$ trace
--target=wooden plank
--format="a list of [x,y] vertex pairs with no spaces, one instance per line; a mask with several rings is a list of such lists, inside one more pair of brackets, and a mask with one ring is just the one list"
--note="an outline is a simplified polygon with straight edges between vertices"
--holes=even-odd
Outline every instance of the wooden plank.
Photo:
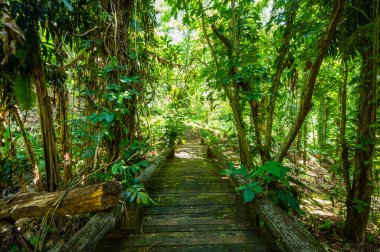
[[215,187],[233,188],[230,184],[226,183],[222,180],[218,181],[208,181],[204,182],[194,181],[173,181],[169,183],[164,181],[156,181],[155,183],[151,182],[147,188],[157,188],[159,185],[162,189],[166,188],[169,188],[173,186],[181,187],[182,185],[184,188],[193,187],[197,187],[199,186],[206,187],[210,188]]
[[117,246],[139,247],[150,246],[160,241],[160,246],[199,245],[239,244],[252,244],[273,243],[274,241],[272,237],[268,234],[264,234],[256,235],[248,231],[214,231],[212,232],[178,232],[156,233],[150,233],[134,235],[133,234],[129,235],[128,239],[111,239],[106,241],[101,245],[104,247],[119,247]]
[[[195,187],[185,188],[173,188],[167,187],[169,188],[165,188],[165,191],[161,191],[168,194],[180,193],[178,194],[185,193],[207,193],[213,191],[211,192],[220,193],[236,193],[235,189],[231,187],[203,187],[199,188]],[[150,196],[160,195],[160,190],[156,189],[155,191],[153,188],[148,188],[148,192]]]
[[152,183],[154,183],[158,181],[161,181],[165,183],[172,183],[185,182],[183,181],[190,182],[204,183],[211,182],[221,182],[223,183],[224,181],[222,177],[218,176],[201,177],[196,175],[192,175],[194,176],[177,176],[169,177],[171,176],[159,177],[152,177],[151,179]]
[[223,218],[225,219],[217,219],[197,218],[172,218],[168,219],[146,219],[143,223],[144,226],[152,226],[173,225],[188,225],[207,224],[211,225],[222,224],[238,224],[237,220],[233,218],[231,219]]
[[167,189],[173,189],[177,190],[182,189],[186,190],[189,189],[198,189],[196,188],[203,189],[207,189],[211,191],[214,189],[223,188],[234,188],[230,186],[230,185],[222,183],[211,183],[213,182],[205,183],[189,182],[183,181],[185,182],[181,182],[168,184],[162,182],[156,183],[152,183],[148,189],[149,190],[162,191],[160,190],[164,191]]
[[154,194],[150,194],[150,196],[171,197],[184,197],[189,198],[208,197],[212,198],[215,197],[228,196],[232,197],[236,195],[236,193],[234,192],[224,193],[214,192],[196,193],[185,192],[181,193],[169,193],[165,191],[164,191]]
[[217,198],[208,196],[204,196],[200,195],[201,196],[193,197],[173,197],[157,196],[152,198],[154,202],[160,206],[182,206],[187,205],[192,206],[203,205],[224,204],[235,204],[235,195],[226,195],[220,196]]
[[[252,227],[247,225],[242,224],[238,224],[232,223],[234,224],[196,224],[176,225],[172,225],[150,226],[144,226],[141,228],[130,230],[128,234],[121,234],[120,238],[121,237],[125,237],[131,233],[140,234],[141,232],[146,233],[172,232],[181,232],[188,231],[192,232],[203,231],[212,231],[219,230],[232,231],[237,230],[241,231],[246,230],[251,230],[252,232]],[[113,232],[110,236],[117,235]],[[265,229],[260,228],[263,230],[266,232]]]
[[236,218],[236,212],[228,211],[230,212],[215,212],[211,213],[207,212],[201,213],[195,213],[185,214],[179,213],[165,214],[145,215],[146,220],[147,219],[164,219],[183,218],[202,218],[200,217],[207,218],[217,219],[230,218]]
[[[161,252],[159,251],[168,252],[200,252],[198,251],[207,252],[216,252],[214,251],[221,252],[249,252],[253,251],[258,252],[277,252],[282,251],[272,243],[248,244],[233,244],[211,245],[200,245],[166,246],[161,245],[161,243],[157,244],[152,244],[149,246],[140,248],[139,251],[154,251]],[[124,251],[122,252],[136,251],[136,247],[116,247],[99,247],[97,251],[103,251],[108,250],[111,248],[113,252]]]
[[181,214],[203,213],[226,212],[234,212],[235,210],[235,206],[234,204],[230,204],[228,205],[202,205],[194,207],[195,206],[178,206],[170,207],[161,206],[147,207],[146,210],[146,214],[150,215],[159,214],[176,214],[174,213]]

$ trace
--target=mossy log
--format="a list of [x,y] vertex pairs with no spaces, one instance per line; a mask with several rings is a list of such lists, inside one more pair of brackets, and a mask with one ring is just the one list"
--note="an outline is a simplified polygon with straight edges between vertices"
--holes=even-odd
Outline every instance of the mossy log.
[[[268,230],[279,242],[281,247],[286,251],[326,251],[321,245],[308,231],[299,220],[292,216],[275,204],[263,194],[257,194],[253,202],[253,206],[256,213],[263,222]],[[221,153],[215,146],[209,146],[209,155],[218,159],[222,166],[227,167],[229,163],[228,158]],[[234,184],[238,186],[248,183],[248,181],[240,175],[233,175],[231,178]]]
[[35,217],[39,217],[53,214],[58,216],[84,214],[83,213],[102,211],[110,208],[116,205],[119,201],[121,191],[120,184],[114,181],[110,181],[104,183],[88,186],[70,191],[61,191],[49,193],[33,193],[25,194],[4,200],[0,200],[0,220],[7,219],[16,220],[22,218]]

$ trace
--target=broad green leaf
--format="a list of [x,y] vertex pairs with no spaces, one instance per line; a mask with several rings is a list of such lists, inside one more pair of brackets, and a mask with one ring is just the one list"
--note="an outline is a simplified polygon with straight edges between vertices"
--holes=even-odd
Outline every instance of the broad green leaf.
[[34,90],[34,86],[32,80],[33,79],[29,77],[19,76],[15,79],[14,84],[14,90],[16,97],[16,99],[20,107],[24,110],[28,110],[35,107],[36,101],[36,95]]
[[255,194],[252,190],[248,189],[249,190],[245,190],[243,193],[244,203],[250,202],[254,199],[255,195]]

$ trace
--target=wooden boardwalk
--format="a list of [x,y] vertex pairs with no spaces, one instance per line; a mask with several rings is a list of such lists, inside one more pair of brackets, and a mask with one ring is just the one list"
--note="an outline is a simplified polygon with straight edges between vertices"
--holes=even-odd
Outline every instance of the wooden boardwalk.
[[96,251],[225,251],[279,251],[274,240],[264,227],[251,227],[243,223],[239,223],[235,203],[235,191],[229,180],[224,180],[219,173],[220,166],[212,160],[207,158],[205,146],[193,143],[188,143],[177,148],[175,158],[164,162],[149,183],[149,193],[157,204],[147,208],[141,230],[126,231],[121,233],[116,231],[108,236],[100,245]]

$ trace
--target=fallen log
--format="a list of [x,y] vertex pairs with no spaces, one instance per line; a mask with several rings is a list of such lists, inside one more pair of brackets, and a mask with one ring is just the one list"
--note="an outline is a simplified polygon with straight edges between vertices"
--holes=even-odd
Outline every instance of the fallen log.
[[[299,220],[292,216],[268,199],[263,193],[257,194],[252,203],[256,213],[263,222],[268,230],[279,242],[281,247],[286,251],[326,251],[320,244],[308,231]],[[220,161],[221,165],[225,167],[228,167],[229,162],[227,157],[222,154],[215,146],[208,146],[211,155]],[[248,182],[243,176],[234,174],[230,177],[235,185],[239,186],[247,184]]]
[[[67,242],[61,246],[54,247],[50,252],[75,251],[79,252],[82,251],[94,251],[106,234],[111,230],[119,227],[120,224],[128,226],[129,223],[124,223],[130,221],[134,221],[132,214],[138,214],[139,208],[133,205],[127,205],[128,210],[127,213],[126,220],[122,221],[123,214],[125,214],[122,205],[120,205],[108,211],[95,214],[85,226],[79,231]],[[164,159],[170,157],[175,145],[172,145],[159,154],[141,174],[138,178],[139,183],[144,184],[149,180],[159,165]]]
[[83,214],[84,213],[102,211],[110,208],[116,205],[119,201],[121,191],[120,184],[114,181],[111,181],[99,184],[92,185],[66,192],[67,191],[63,191],[48,193],[33,193],[25,194],[4,200],[0,200],[0,220],[7,219],[17,220],[21,218],[38,217],[54,214],[58,216]]

